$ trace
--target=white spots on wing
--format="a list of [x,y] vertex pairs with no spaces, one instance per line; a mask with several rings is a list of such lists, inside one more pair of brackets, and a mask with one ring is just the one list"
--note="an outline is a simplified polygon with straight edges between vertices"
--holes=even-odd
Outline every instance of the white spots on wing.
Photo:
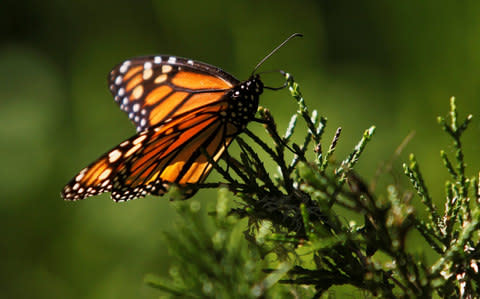
[[80,194],[84,192],[84,188],[79,188],[81,189],[77,189],[79,190],[76,192]]
[[140,105],[141,104],[137,103],[135,104],[134,104],[132,108],[133,110],[133,112],[138,112],[140,109]]
[[168,73],[173,70],[172,66],[168,65],[163,65],[162,68],[162,73]]
[[108,180],[104,181],[101,185],[101,187],[105,188],[110,182],[110,180]]
[[133,99],[135,99],[135,100],[140,98],[143,94],[144,90],[142,85],[139,85],[137,86],[133,89],[132,94]]
[[152,77],[153,73],[153,72],[152,68],[147,68],[149,69],[145,69],[143,73],[143,79],[146,80],[150,79]]
[[120,147],[123,147],[129,144],[131,142],[128,140],[125,141],[120,144]]
[[109,158],[109,162],[112,163],[116,162],[120,157],[121,157],[122,153],[119,149],[115,149],[114,151],[110,152],[108,156]]
[[141,112],[142,115],[146,115],[146,111],[147,113],[146,109],[142,109]]
[[188,59],[187,64],[192,65],[194,64],[193,60],[189,60]]
[[172,56],[170,56],[168,60],[168,64],[169,63],[173,64],[176,63],[176,57]]
[[[128,157],[137,151],[137,150],[141,148],[142,144],[140,143],[137,144],[127,151],[124,157],[126,158]],[[137,137],[136,141],[138,139]]]
[[152,63],[148,61],[144,63],[144,69],[151,69],[152,67]]
[[118,96],[120,96],[120,97],[124,95],[125,93],[125,89],[124,88],[120,88],[118,91]]
[[143,127],[146,125],[146,119],[144,118],[142,118],[140,122],[140,126]]
[[128,116],[130,119],[133,119],[134,115],[133,111],[132,113],[131,111]]
[[138,115],[134,117],[134,122],[137,123],[138,123],[140,119]]
[[85,172],[83,171],[81,172],[76,176],[75,181],[77,181],[77,182],[81,180],[84,176]]
[[116,77],[115,82],[116,85],[120,85],[122,82],[122,75],[121,77],[120,75]]
[[162,60],[161,56],[155,56],[154,58],[154,62],[155,64],[159,64],[163,61]]
[[[162,83],[167,80],[167,76],[166,74],[162,74],[158,76],[157,76],[154,81],[154,83],[158,84]],[[166,67],[170,67],[168,66],[163,66]],[[163,69],[162,67],[162,71],[164,71]]]
[[120,73],[122,73],[122,74],[126,72],[131,64],[132,63],[128,60],[124,62],[119,69]]
[[224,117],[228,114],[224,111],[221,111],[220,114],[220,115]]
[[100,180],[104,180],[111,174],[112,170],[111,168],[108,168],[106,169],[102,172],[98,178]]
[[138,137],[132,142],[135,146],[136,145],[140,143],[145,140],[147,136],[146,135],[142,135]]
[[77,182],[72,188],[72,190],[77,190],[80,186],[79,182],[78,184]]
[[125,105],[126,105],[130,102],[129,101],[128,97],[124,97],[123,100],[122,104]]

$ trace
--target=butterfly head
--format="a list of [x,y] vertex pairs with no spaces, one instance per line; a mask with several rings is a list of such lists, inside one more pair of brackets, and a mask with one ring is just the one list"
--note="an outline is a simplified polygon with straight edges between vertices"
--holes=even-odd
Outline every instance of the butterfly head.
[[262,81],[260,79],[260,75],[258,74],[252,75],[249,79],[242,83],[245,87],[246,92],[250,94],[256,94],[257,96],[261,94],[262,94],[264,86]]

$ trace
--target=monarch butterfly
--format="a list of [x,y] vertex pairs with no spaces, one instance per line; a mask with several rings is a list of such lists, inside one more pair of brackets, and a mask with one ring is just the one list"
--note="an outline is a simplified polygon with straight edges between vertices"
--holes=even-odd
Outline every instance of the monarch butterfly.
[[153,56],[133,58],[118,65],[109,73],[109,88],[120,108],[127,113],[137,130],[137,134],[126,140],[103,155],[76,175],[64,188],[61,195],[65,200],[78,200],[105,192],[111,192],[111,197],[116,201],[124,201],[145,196],[146,194],[163,195],[171,184],[182,186],[192,185],[203,182],[213,167],[209,160],[218,161],[223,153],[235,137],[243,131],[248,123],[253,120],[258,107],[259,96],[262,92],[264,87],[259,75],[254,73],[262,63],[293,37],[302,35],[294,33],[257,64],[249,79],[241,82],[231,75],[216,67],[189,59],[172,56]]

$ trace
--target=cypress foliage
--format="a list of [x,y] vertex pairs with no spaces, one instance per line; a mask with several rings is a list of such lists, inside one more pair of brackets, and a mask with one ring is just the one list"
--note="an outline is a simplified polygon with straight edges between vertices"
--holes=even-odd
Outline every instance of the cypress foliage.
[[[403,190],[392,184],[384,190],[373,192],[353,169],[375,132],[375,127],[367,128],[354,149],[339,163],[331,159],[341,136],[341,128],[338,128],[331,142],[325,142],[323,137],[327,119],[319,116],[315,110],[310,113],[298,85],[289,74],[285,74],[288,87],[299,108],[292,118],[284,135],[279,133],[273,117],[267,109],[260,107],[259,114],[271,140],[265,141],[247,129],[245,138],[235,138],[241,150],[239,157],[225,156],[225,165],[214,164],[215,169],[223,176],[225,182],[202,184],[206,188],[220,188],[215,211],[206,216],[198,201],[175,202],[181,220],[175,232],[166,233],[166,243],[172,255],[173,265],[168,279],[149,274],[146,279],[148,284],[163,291],[163,295],[173,298],[327,298],[333,295],[332,286],[349,285],[359,290],[359,297],[414,298],[431,298],[437,296],[445,298],[479,298],[479,276],[478,272],[480,211],[480,189],[478,175],[467,175],[461,139],[472,118],[471,114],[460,122],[454,98],[451,99],[449,118],[437,118],[441,128],[450,136],[454,150],[453,158],[441,150],[441,158],[451,178],[445,184],[445,199],[434,199],[430,194],[415,156],[411,154],[407,163],[403,164],[404,172],[411,184]],[[425,257],[408,251],[407,234],[417,231],[429,247],[436,253],[433,262],[427,263]],[[278,174],[269,173],[254,146],[264,151],[278,167]],[[363,222],[357,223],[337,214],[340,208],[358,214]],[[292,141],[294,134],[302,135],[298,126],[302,122],[306,128],[299,144]],[[426,213],[418,213],[412,205],[418,200]],[[443,201],[446,209],[438,209],[434,203]]]

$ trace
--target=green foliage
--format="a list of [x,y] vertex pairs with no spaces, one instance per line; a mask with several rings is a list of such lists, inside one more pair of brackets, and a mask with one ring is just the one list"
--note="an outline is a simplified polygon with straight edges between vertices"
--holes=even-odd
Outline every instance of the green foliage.
[[[167,243],[175,260],[170,279],[148,278],[149,283],[174,297],[191,298],[259,298],[303,297],[318,298],[329,295],[331,286],[350,285],[363,292],[365,297],[410,298],[415,297],[430,298],[434,296],[462,298],[478,297],[479,278],[477,261],[479,257],[480,195],[479,178],[467,176],[461,138],[473,116],[469,116],[459,123],[455,100],[451,99],[450,120],[438,118],[443,130],[453,139],[454,159],[441,150],[443,163],[451,177],[445,184],[445,210],[437,208],[429,192],[417,161],[413,153],[403,167],[417,197],[408,190],[390,184],[383,193],[374,194],[354,170],[355,165],[375,132],[375,126],[367,129],[351,153],[338,164],[332,158],[342,131],[338,128],[326,152],[322,149],[323,137],[327,120],[314,111],[310,113],[298,85],[289,74],[285,74],[290,92],[298,104],[298,111],[292,118],[285,134],[281,135],[270,112],[263,107],[258,112],[273,143],[273,147],[247,129],[246,134],[254,143],[248,142],[241,137],[235,139],[242,150],[239,158],[225,156],[227,167],[214,166],[227,182],[207,184],[203,187],[227,187],[239,200],[231,207],[225,189],[221,189],[215,214],[207,217],[200,213],[196,201],[179,203],[177,207],[182,220],[177,232],[167,234]],[[424,242],[438,254],[433,262],[429,264],[422,255],[409,252],[407,234],[418,231]],[[271,175],[251,144],[255,144],[268,154],[278,167],[280,175]],[[303,120],[306,128],[301,144],[292,142],[299,120]],[[426,217],[420,216],[411,204],[418,198],[427,213]],[[358,216],[361,221],[350,221],[337,213],[344,209]]]
[[170,269],[171,280],[163,279],[151,274],[146,277],[147,284],[169,293],[171,297],[186,298],[257,298],[262,297],[283,298],[286,293],[286,288],[276,284],[291,268],[291,264],[287,262],[275,263],[276,270],[267,274],[262,270],[269,267],[268,261],[262,258],[263,254],[261,247],[254,243],[247,242],[243,236],[244,225],[237,217],[229,214],[230,202],[224,189],[220,189],[215,213],[211,217],[205,216],[198,201],[176,202],[176,208],[181,217],[178,226],[178,231],[166,234],[166,242],[169,246],[171,253],[176,259],[176,265]]

